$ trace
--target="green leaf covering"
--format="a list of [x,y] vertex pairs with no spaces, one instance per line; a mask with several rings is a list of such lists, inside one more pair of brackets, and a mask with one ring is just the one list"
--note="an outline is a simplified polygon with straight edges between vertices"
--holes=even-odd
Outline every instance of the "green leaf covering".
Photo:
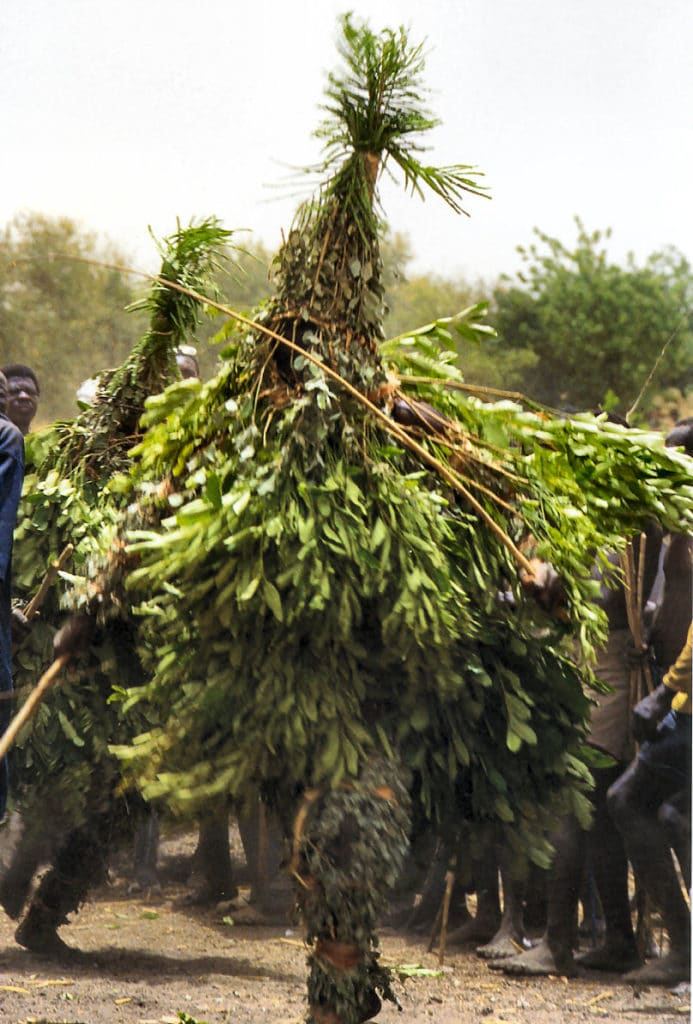
[[[135,477],[143,513],[165,478],[165,508],[157,511],[155,528],[130,534],[130,551],[140,562],[128,578],[129,596],[145,617],[148,682],[129,697],[144,704],[160,725],[117,752],[145,792],[185,810],[221,793],[250,802],[261,792],[280,802],[306,786],[335,786],[356,778],[373,754],[396,751],[413,774],[412,794],[428,814],[442,820],[462,813],[481,827],[500,823],[513,843],[541,859],[547,854],[540,830],[561,807],[580,807],[587,778],[578,765],[589,703],[571,657],[575,639],[588,655],[605,630],[591,576],[595,561],[654,516],[671,527],[691,522],[690,460],[666,450],[659,436],[624,429],[588,415],[564,418],[508,401],[486,403],[466,391],[449,346],[449,335],[484,337],[477,306],[386,343],[378,342],[379,320],[364,295],[380,296],[375,183],[363,152],[373,152],[380,166],[396,144],[394,129],[354,142],[353,114],[343,113],[349,142],[328,149],[330,176],[314,201],[303,207],[276,260],[278,292],[252,325],[232,331],[220,373],[175,408],[166,395],[149,401]],[[539,556],[550,558],[567,582],[570,627],[549,620],[518,586],[517,546],[530,537]],[[350,89],[345,111],[356,104],[366,126],[375,82],[373,45],[385,65],[403,43],[399,34],[355,36],[347,18],[343,45],[366,63],[362,85]],[[388,418],[394,394],[429,402],[452,422],[437,436],[412,428],[407,435]],[[510,590],[515,603],[499,601],[498,590]],[[388,372],[400,382],[393,393]]]
[[[138,622],[137,647],[143,671],[135,686],[118,664],[110,672],[115,706],[153,722],[130,741],[114,740],[125,774],[147,795],[189,814],[212,797],[230,797],[238,808],[261,797],[288,813],[311,802],[321,813],[294,820],[296,855],[316,881],[303,900],[310,935],[336,937],[360,957],[357,971],[333,970],[317,946],[311,957],[310,1005],[335,1008],[344,1024],[364,1019],[369,988],[391,998],[387,973],[378,968],[374,930],[378,902],[402,863],[412,800],[417,814],[467,832],[471,847],[500,832],[512,852],[546,866],[551,852],[545,835],[559,813],[573,811],[586,821],[590,776],[583,755],[589,700],[572,657],[576,641],[587,654],[606,631],[590,576],[595,563],[654,517],[673,529],[690,528],[693,493],[689,459],[666,450],[659,438],[584,416],[565,419],[509,400],[488,403],[465,390],[450,343],[453,333],[474,344],[488,332],[476,307],[384,343],[376,179],[389,159],[399,166],[414,193],[429,186],[457,210],[462,192],[476,191],[462,168],[431,169],[416,158],[418,135],[434,124],[419,104],[421,53],[401,31],[376,35],[343,19],[343,73],[329,78],[324,182],[316,197],[301,208],[275,260],[276,294],[253,319],[230,331],[220,370],[206,385],[173,388],[147,401],[142,435],[118,501],[138,503],[139,525],[121,531],[108,563],[104,596]],[[551,560],[566,582],[569,622],[557,623],[525,595],[517,577],[529,541],[540,556]],[[424,412],[406,429],[394,421],[399,402]],[[115,379],[134,384],[125,370]]]
[[[130,492],[115,475],[128,466],[128,450],[139,436],[139,421],[146,397],[176,378],[175,350],[194,327],[201,307],[197,300],[157,282],[141,304],[150,311],[150,327],[122,367],[102,373],[96,403],[69,422],[62,422],[27,437],[27,472],[15,536],[13,585],[22,603],[33,597],[47,568],[69,542],[74,548],[69,569],[49,591],[39,616],[15,657],[15,684],[21,699],[34,684],[52,659],[52,637],[64,619],[64,609],[85,600],[83,587],[72,593],[76,578],[93,575],[102,550],[115,535]],[[90,650],[81,658],[76,676],[52,692],[31,726],[22,731],[13,762],[13,796],[21,802],[25,819],[43,822],[47,801],[61,808],[61,829],[78,826],[96,803],[107,807],[120,772],[108,744],[129,741],[135,728],[134,721],[125,723],[122,702],[107,703],[114,685],[132,686],[143,680],[136,652],[132,623],[118,618],[98,631]],[[220,246],[229,235],[213,219],[178,231],[161,245],[163,277],[188,287],[206,287]],[[138,714],[139,729],[149,720]]]

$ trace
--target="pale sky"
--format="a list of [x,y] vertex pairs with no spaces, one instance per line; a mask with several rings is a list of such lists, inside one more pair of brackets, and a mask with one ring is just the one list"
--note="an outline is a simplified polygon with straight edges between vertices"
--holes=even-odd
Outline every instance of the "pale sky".
[[429,163],[468,163],[483,171],[493,199],[469,199],[470,218],[456,215],[432,194],[424,203],[385,182],[380,190],[390,227],[409,236],[417,270],[487,279],[518,269],[517,245],[530,243],[534,226],[573,244],[575,214],[591,229],[612,227],[611,255],[620,262],[631,249],[639,262],[663,245],[675,245],[693,262],[693,1],[689,0],[350,0],[250,0],[0,0],[0,104],[3,132],[0,142],[0,226],[22,210],[67,216],[119,245],[134,265],[151,270],[158,260],[147,226],[159,237],[194,219],[216,214],[227,228],[245,229],[273,250],[291,221],[298,195],[286,186],[290,168],[315,162],[320,151],[311,134],[317,123],[326,73],[335,66],[338,16],[349,8],[374,28],[406,26],[413,41],[426,40],[429,107],[444,123],[429,136]]

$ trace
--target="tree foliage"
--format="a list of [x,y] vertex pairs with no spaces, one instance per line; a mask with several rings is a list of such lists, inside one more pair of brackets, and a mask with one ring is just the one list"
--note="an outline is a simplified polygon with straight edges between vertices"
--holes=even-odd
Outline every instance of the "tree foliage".
[[[217,294],[228,307],[248,316],[273,294],[271,267],[273,256],[261,242],[251,239],[245,242],[239,232],[240,242],[232,247],[226,246],[226,259],[221,259],[212,276],[213,286]],[[207,307],[195,332],[189,339],[196,344],[201,376],[205,379],[213,375],[218,367],[220,346],[217,336],[222,323],[220,311]]]
[[[412,256],[410,247],[404,236],[385,234],[382,247],[383,256],[386,311],[384,329],[386,336],[392,338],[406,333],[415,324],[426,324],[445,316],[451,317],[463,310],[484,301],[493,291],[492,284],[479,280],[473,282],[460,278],[448,278],[439,274],[419,273],[409,276],[407,268]],[[467,383],[505,391],[522,389],[529,372],[536,364],[537,356],[528,350],[514,350],[502,345],[492,329],[476,336],[456,337],[458,364]]]
[[537,229],[537,243],[519,250],[525,266],[516,283],[496,288],[493,320],[499,335],[497,350],[501,359],[504,352],[521,353],[536,360],[522,380],[522,391],[553,407],[580,409],[608,407],[625,414],[636,400],[663,350],[649,393],[673,386],[683,390],[693,382],[693,279],[689,263],[673,249],[652,255],[641,267],[630,256],[624,268],[609,261],[604,245],[610,232],[588,232],[577,219],[578,237],[573,249]]
[[119,365],[129,352],[142,330],[144,320],[125,311],[137,295],[136,287],[125,274],[87,262],[91,260],[119,264],[128,260],[110,244],[102,245],[94,234],[83,230],[75,221],[67,217],[53,218],[37,213],[19,214],[4,230],[0,239],[0,340],[1,362],[25,362],[35,370],[42,388],[36,425],[60,418],[70,418],[77,412],[76,391],[82,381],[106,368]]

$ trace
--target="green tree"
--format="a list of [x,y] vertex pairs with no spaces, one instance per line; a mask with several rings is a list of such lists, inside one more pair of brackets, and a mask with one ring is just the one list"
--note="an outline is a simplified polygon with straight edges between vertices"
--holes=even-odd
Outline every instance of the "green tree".
[[100,245],[95,235],[82,229],[70,217],[53,218],[35,212],[15,217],[0,234],[0,352],[2,362],[22,362],[33,366],[41,384],[41,398],[37,425],[58,418],[69,418],[76,413],[75,395],[80,382],[104,369],[121,364],[144,328],[141,315],[127,313],[126,309],[136,296],[135,287],[125,274],[95,264],[100,261],[122,265],[127,259],[109,244]]
[[577,218],[578,239],[574,249],[536,229],[537,243],[518,249],[525,265],[515,284],[502,284],[495,290],[493,322],[498,332],[497,352],[519,354],[530,361],[520,386],[529,396],[553,406],[583,409],[599,405],[627,413],[649,380],[646,397],[665,387],[685,389],[693,380],[693,278],[689,263],[673,248],[652,255],[639,267],[631,255],[623,267],[609,261],[604,245],[610,231],[588,233]]
[[479,290],[463,280],[453,281],[436,275],[418,274],[408,278],[401,278],[393,283],[387,293],[389,310],[385,323],[385,331],[388,337],[394,337],[412,329],[412,325],[418,324],[422,325],[444,316],[451,316],[482,299]]
[[[383,243],[384,283],[386,291],[387,311],[384,328],[387,337],[396,337],[418,325],[424,325],[443,317],[454,316],[461,311],[487,299],[494,289],[493,284],[478,280],[472,283],[462,278],[454,279],[435,274],[424,273],[408,276],[407,267],[412,257],[411,247],[405,236],[396,233],[393,237],[386,236]],[[520,390],[537,360],[536,355],[530,351],[510,350],[502,346],[497,339],[489,335],[479,335],[475,341],[455,339],[459,367],[467,384],[499,389]]]
[[[243,314],[249,314],[272,295],[271,276],[272,256],[262,243],[254,241],[248,244],[234,237],[225,248],[226,259],[221,262],[214,276],[214,285],[221,300],[225,305]],[[201,376],[205,379],[212,375],[217,367],[219,349],[217,345],[211,344],[218,336],[221,323],[218,311],[211,310],[197,330],[198,352]]]

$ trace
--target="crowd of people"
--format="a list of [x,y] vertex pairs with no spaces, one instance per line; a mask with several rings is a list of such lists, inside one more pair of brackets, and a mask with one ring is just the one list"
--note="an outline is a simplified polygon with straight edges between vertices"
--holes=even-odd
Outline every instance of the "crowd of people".
[[[634,555],[633,567],[641,583],[639,607],[632,608],[633,597],[617,554],[606,557],[611,570],[594,570],[600,605],[608,619],[608,639],[597,655],[595,673],[610,688],[594,700],[589,740],[594,752],[591,828],[586,829],[573,817],[560,821],[552,838],[554,859],[546,880],[546,915],[544,935],[534,945],[527,939],[522,922],[524,892],[515,889],[509,874],[503,876],[506,911],[501,927],[502,941],[488,934],[485,952],[491,967],[516,976],[575,975],[581,967],[614,973],[633,983],[676,985],[690,977],[690,910],[686,894],[690,889],[691,729],[691,607],[693,595],[693,538],[686,534],[662,536],[657,524],[651,523]],[[13,622],[11,575],[13,533],[22,487],[25,437],[36,414],[41,389],[32,368],[15,362],[0,370],[0,733],[6,729],[11,713]],[[629,883],[631,868],[638,888],[646,893],[660,917],[669,942],[664,955],[649,957],[634,933]],[[605,927],[601,943],[576,958],[578,907],[589,883],[593,882]],[[223,881],[210,887],[216,898],[229,894],[228,814],[219,808],[201,828],[201,845],[214,846],[216,863],[223,863]],[[667,443],[693,456],[693,421],[684,419],[667,436]],[[177,364],[181,378],[200,376],[194,349],[179,350]],[[0,766],[0,817],[4,816],[11,786],[6,757]],[[476,930],[467,924],[457,931],[457,942],[480,936],[483,899],[480,883]],[[144,857],[152,871],[156,857],[156,826],[150,821],[146,835]],[[635,701],[633,678],[653,680],[645,695]],[[540,600],[550,577],[538,575],[533,584]],[[484,889],[499,906],[493,878]],[[16,615],[15,644],[26,626]],[[637,615],[639,646],[634,644],[632,614]],[[489,858],[492,874],[498,879],[495,855]],[[245,822],[246,831],[257,829],[257,822]],[[250,838],[246,850],[258,852]]]

